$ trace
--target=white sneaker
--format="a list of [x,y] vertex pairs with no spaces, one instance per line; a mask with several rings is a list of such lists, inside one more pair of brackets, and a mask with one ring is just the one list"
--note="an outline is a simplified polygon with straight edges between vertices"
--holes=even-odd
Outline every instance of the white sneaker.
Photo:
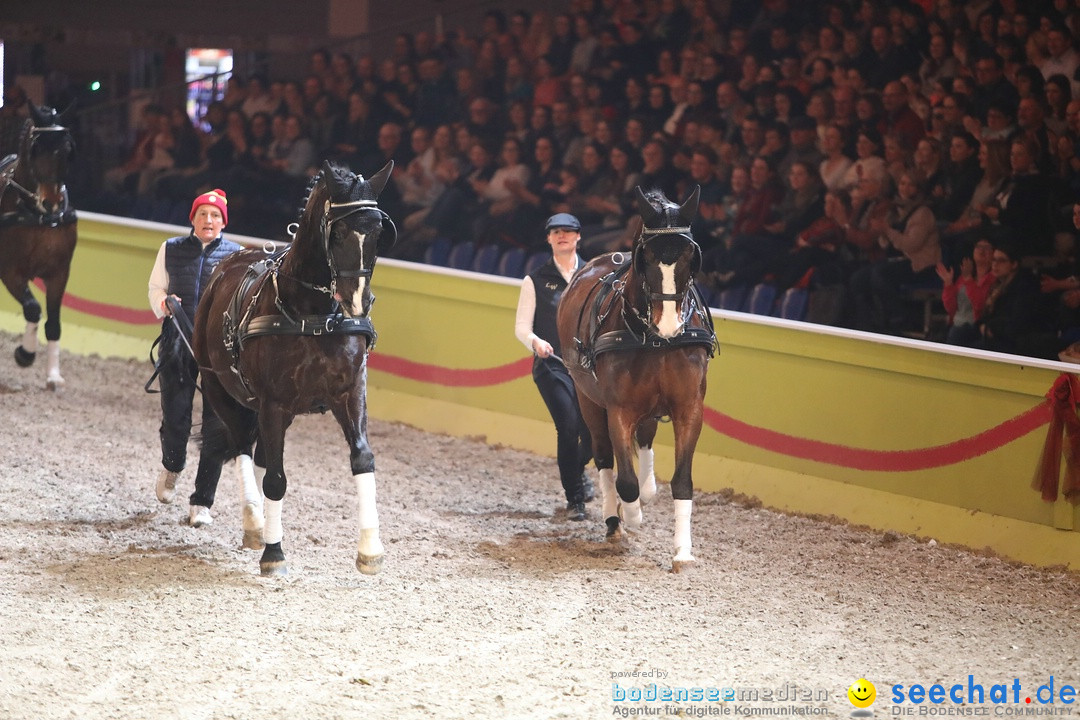
[[180,473],[170,471],[163,469],[159,475],[156,482],[155,487],[157,499],[164,504],[172,503],[175,495],[176,483]]
[[208,507],[203,506],[191,505],[189,509],[189,525],[196,528],[212,524],[213,520]]

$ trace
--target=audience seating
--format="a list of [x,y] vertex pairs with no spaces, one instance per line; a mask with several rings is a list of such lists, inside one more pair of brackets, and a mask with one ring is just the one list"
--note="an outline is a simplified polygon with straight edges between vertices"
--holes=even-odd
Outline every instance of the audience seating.
[[425,251],[424,256],[424,262],[431,265],[447,267],[451,246],[451,241],[445,237],[437,237]]
[[747,304],[747,312],[759,315],[773,315],[773,308],[776,298],[776,286],[765,283],[761,283],[753,287],[750,293]]
[[488,244],[476,251],[473,261],[471,269],[476,272],[490,274],[496,274],[501,254],[501,250],[500,246],[493,244]]
[[463,241],[454,245],[449,253],[447,265],[451,268],[462,270],[471,270],[475,253],[475,245],[473,241]]
[[777,304],[776,311],[777,316],[785,319],[796,320],[805,320],[809,298],[809,291],[804,288],[797,288],[793,287],[786,290],[781,296]]
[[551,256],[550,251],[537,251],[528,256],[524,268],[523,275],[527,275],[533,272],[546,262]]
[[526,259],[526,251],[522,248],[510,248],[503,253],[496,268],[499,275],[506,277],[520,278],[524,277],[524,267]]

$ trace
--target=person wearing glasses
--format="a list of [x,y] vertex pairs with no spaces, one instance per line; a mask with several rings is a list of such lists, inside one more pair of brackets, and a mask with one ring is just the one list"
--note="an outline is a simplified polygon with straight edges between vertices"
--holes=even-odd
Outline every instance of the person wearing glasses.
[[983,314],[979,324],[983,348],[992,351],[1052,359],[1056,358],[1056,335],[1051,327],[1046,313],[1042,312],[1039,282],[1029,270],[1021,266],[1022,254],[1015,243],[1006,238],[996,241],[991,257],[991,271],[995,279],[987,298]]

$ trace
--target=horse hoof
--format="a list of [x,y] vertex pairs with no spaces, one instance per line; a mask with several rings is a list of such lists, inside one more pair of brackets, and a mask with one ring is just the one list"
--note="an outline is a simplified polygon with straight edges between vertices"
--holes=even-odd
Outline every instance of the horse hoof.
[[59,376],[57,376],[47,379],[46,386],[49,391],[58,391],[63,389],[65,385],[65,382],[63,378]]
[[204,506],[192,505],[189,508],[188,524],[194,528],[199,528],[213,524],[213,519],[208,508]]
[[657,489],[655,478],[654,476],[647,479],[639,488],[639,497],[642,505],[648,504],[656,495]]
[[172,503],[175,496],[176,483],[180,473],[170,471],[163,469],[160,473],[155,483],[155,494],[160,503],[167,504]]
[[287,575],[287,564],[284,560],[276,561],[260,561],[260,574],[265,577],[283,577]]
[[684,571],[693,568],[696,564],[696,559],[691,556],[689,560],[673,560],[671,573],[678,574]]
[[32,365],[36,358],[36,353],[26,351],[21,345],[16,347],[14,354],[15,360],[18,366],[23,367],[28,367]]
[[623,534],[620,524],[620,519],[616,516],[613,516],[606,518],[605,523],[607,528],[606,535],[606,539],[610,542],[618,542],[622,540]]
[[365,556],[358,553],[356,560],[356,567],[359,572],[366,575],[374,575],[379,573],[382,567],[384,555]]
[[243,549],[261,550],[265,548],[261,530],[256,531],[252,530],[245,530],[243,535],[242,546]]
[[262,507],[253,503],[246,503],[242,512],[243,541],[242,548],[259,550],[264,548],[263,533],[264,525]]

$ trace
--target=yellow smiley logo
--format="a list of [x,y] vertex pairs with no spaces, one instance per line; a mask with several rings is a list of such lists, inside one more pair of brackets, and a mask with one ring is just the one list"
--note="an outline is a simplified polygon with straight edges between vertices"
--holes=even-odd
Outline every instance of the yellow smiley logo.
[[866,708],[873,704],[876,698],[876,689],[874,685],[864,678],[860,678],[851,685],[848,689],[848,698],[852,705],[858,708]]

